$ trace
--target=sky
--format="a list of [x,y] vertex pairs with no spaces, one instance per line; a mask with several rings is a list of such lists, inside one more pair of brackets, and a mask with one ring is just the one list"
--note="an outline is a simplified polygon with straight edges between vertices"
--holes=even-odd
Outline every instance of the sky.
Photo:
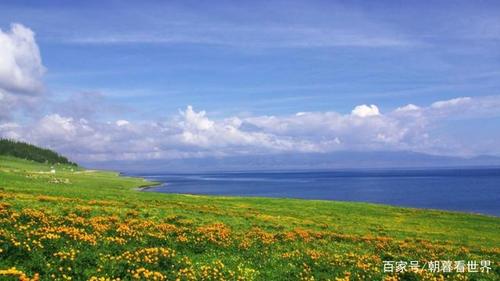
[[496,1],[163,1],[11,1],[0,1],[0,136],[26,141],[54,149],[77,161],[95,162],[111,160],[175,159],[270,154],[326,153],[338,151],[408,151],[440,155],[467,157],[482,155],[500,156],[500,3]]

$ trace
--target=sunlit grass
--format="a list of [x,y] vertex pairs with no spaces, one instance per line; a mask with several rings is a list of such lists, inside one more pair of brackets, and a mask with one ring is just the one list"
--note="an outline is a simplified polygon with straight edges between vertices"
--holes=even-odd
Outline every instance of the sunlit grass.
[[[120,177],[115,172],[87,171],[70,166],[60,165],[51,166],[7,157],[0,157],[0,280],[263,280],[445,280],[498,280],[500,276],[498,266],[500,218],[459,213],[401,208],[373,204],[285,199],[251,198],[162,194],[136,191],[137,187],[151,184],[141,179]],[[383,260],[426,262],[436,260],[491,260],[493,269],[491,273],[434,274],[424,270],[396,275],[382,272]]]

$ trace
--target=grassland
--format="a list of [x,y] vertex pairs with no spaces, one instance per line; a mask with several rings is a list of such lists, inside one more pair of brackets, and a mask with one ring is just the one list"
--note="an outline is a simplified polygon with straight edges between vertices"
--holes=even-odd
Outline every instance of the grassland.
[[[373,204],[283,199],[249,198],[163,194],[136,191],[138,187],[152,184],[141,179],[121,177],[115,172],[88,171],[67,165],[47,165],[9,157],[0,156],[0,280],[500,280],[498,262],[500,254],[500,218],[459,213],[393,207]],[[397,274],[383,272],[383,260],[396,261],[419,261],[419,268],[430,261],[491,261],[490,272],[468,273],[431,273],[428,269],[402,272]]]

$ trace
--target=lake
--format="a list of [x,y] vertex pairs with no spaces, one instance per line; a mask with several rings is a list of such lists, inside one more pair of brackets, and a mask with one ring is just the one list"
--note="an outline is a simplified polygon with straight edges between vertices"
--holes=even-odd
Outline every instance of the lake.
[[164,183],[161,185],[146,190],[148,191],[171,193],[244,196],[253,196],[352,201],[379,203],[399,206],[448,210],[478,213],[500,216],[500,168],[476,169],[465,169],[366,170],[325,171],[319,172],[306,171],[300,172],[228,172],[185,174],[166,173],[156,174],[132,174]]

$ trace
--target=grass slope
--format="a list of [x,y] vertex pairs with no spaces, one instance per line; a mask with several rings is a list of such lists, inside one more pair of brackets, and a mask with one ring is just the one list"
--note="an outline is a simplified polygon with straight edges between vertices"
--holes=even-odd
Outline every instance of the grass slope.
[[[141,179],[122,177],[113,172],[83,170],[69,165],[57,165],[55,174],[50,173],[50,166],[20,159],[0,156],[0,280],[130,280],[499,280],[498,259],[500,255],[499,218],[469,214],[393,207],[373,204],[285,199],[250,198],[181,195],[138,192],[137,187],[151,184]],[[421,267],[426,261],[445,260],[491,260],[491,273],[430,273],[426,270],[396,274],[382,273],[383,260],[404,261],[419,261]]]

